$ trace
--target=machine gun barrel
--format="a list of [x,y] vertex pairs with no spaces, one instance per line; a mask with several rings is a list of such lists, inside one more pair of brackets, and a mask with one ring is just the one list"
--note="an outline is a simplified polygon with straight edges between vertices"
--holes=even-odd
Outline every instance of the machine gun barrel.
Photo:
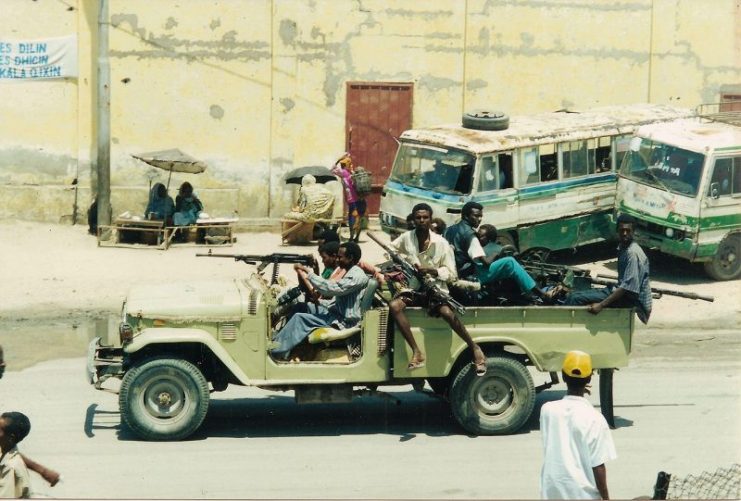
[[[714,297],[701,295],[695,293],[678,291],[669,289],[657,288],[652,287],[651,290],[655,298],[659,299],[664,295],[669,295],[694,300],[701,300],[710,302],[714,302]],[[592,283],[600,285],[617,285],[617,277],[599,274],[594,278],[588,278]]]
[[285,263],[302,264],[306,266],[311,266],[314,261],[313,255],[306,255],[287,253],[276,253],[265,255],[235,254],[215,254],[210,251],[205,254],[197,253],[195,257],[206,257],[229,258],[249,264],[258,264],[257,272],[262,272],[268,265],[273,264],[272,284],[276,283],[278,277],[279,265]]
[[459,315],[465,315],[465,306],[450,296],[450,294],[439,287],[431,277],[420,272],[401,255],[389,247],[381,241],[371,232],[366,232],[367,236],[375,242],[388,254],[392,261],[400,266],[403,274],[408,278],[416,278],[419,282],[424,292],[426,292],[437,299],[440,303],[445,304],[455,310]]

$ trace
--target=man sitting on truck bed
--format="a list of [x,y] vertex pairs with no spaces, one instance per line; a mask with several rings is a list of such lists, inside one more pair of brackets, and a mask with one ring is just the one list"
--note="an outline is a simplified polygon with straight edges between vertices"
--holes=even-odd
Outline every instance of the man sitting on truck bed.
[[616,286],[572,292],[566,296],[564,305],[589,305],[589,313],[598,314],[606,307],[615,308],[634,308],[639,319],[646,325],[652,309],[652,297],[649,276],[649,263],[645,254],[639,245],[633,241],[635,218],[621,213],[617,221],[617,227],[619,243],[618,252],[618,281]]
[[[441,289],[447,290],[447,282],[456,278],[455,260],[448,242],[441,236],[431,231],[432,208],[427,203],[420,203],[414,206],[412,213],[414,217],[415,229],[404,233],[389,245],[400,253],[406,255],[421,273],[431,275]],[[477,375],[483,375],[486,371],[486,358],[482,350],[472,339],[466,328],[449,305],[430,301],[426,296],[415,291],[401,291],[389,304],[391,314],[405,339],[414,352],[408,366],[409,370],[417,369],[425,366],[425,357],[414,339],[409,322],[403,310],[408,306],[422,306],[427,308],[430,315],[441,316],[466,343],[472,352]]]
[[305,279],[323,296],[334,298],[334,302],[328,306],[318,304],[314,313],[296,313],[273,338],[276,347],[271,350],[271,354],[278,359],[287,359],[292,349],[303,341],[313,329],[326,326],[332,326],[342,329],[353,327],[361,321],[361,310],[360,306],[364,290],[369,280],[364,271],[357,265],[361,257],[361,250],[357,243],[351,242],[340,243],[338,258],[339,265],[347,271],[340,280],[334,281],[323,278],[307,267],[299,264],[293,265],[298,274]]
[[535,281],[512,256],[502,257],[498,255],[486,255],[479,239],[483,239],[487,242],[496,242],[497,232],[495,227],[487,224],[485,230],[480,236],[476,231],[483,217],[483,206],[476,202],[468,202],[463,206],[461,221],[449,227],[444,235],[453,248],[459,278],[466,279],[474,277],[484,286],[496,281],[511,279],[515,281],[522,294],[536,296],[546,301],[545,295],[536,285]]

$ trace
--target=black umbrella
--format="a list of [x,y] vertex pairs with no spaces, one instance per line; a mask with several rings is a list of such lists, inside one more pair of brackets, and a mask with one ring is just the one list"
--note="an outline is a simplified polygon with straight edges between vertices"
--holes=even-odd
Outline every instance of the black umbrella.
[[327,167],[321,166],[305,166],[293,170],[286,174],[285,179],[286,184],[301,184],[302,177],[309,174],[315,177],[317,183],[324,183],[337,180],[337,177]]

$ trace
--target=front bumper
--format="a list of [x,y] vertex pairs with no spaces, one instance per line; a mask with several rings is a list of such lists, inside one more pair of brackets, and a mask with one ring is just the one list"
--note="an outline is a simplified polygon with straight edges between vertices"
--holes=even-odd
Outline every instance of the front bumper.
[[101,345],[101,337],[97,337],[89,343],[87,357],[87,363],[86,370],[88,382],[94,385],[96,389],[100,389],[103,382],[111,377],[121,377],[123,374],[123,349],[110,346]]

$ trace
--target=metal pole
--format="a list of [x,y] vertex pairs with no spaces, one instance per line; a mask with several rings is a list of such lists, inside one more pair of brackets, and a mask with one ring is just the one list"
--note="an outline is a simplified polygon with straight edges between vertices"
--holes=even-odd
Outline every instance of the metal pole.
[[97,197],[98,204],[97,209],[98,225],[109,225],[111,221],[110,184],[110,71],[108,55],[109,43],[109,0],[100,0],[98,18],[98,49],[97,82]]

